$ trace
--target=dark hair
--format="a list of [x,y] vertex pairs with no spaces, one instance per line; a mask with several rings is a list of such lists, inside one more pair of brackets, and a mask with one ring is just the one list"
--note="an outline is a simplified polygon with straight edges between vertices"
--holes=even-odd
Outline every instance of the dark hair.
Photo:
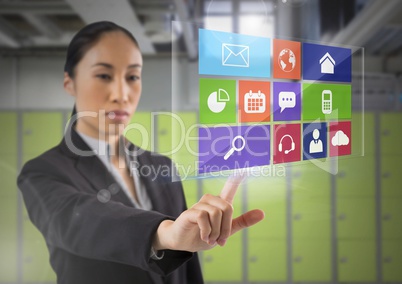
[[118,31],[122,32],[129,37],[138,48],[139,48],[138,42],[132,34],[126,29],[112,22],[106,21],[102,21],[96,22],[87,25],[78,32],[73,38],[68,46],[66,60],[64,70],[72,79],[74,76],[74,70],[76,66],[83,57],[86,52],[94,45],[95,45],[100,38],[104,33]]

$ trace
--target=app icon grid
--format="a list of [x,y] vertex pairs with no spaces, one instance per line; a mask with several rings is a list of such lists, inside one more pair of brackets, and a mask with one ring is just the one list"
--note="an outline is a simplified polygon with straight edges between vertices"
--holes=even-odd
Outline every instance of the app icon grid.
[[[224,65],[218,70],[209,71],[205,68],[200,68],[206,64],[202,61],[208,52],[207,45],[200,43],[199,69],[200,83],[200,122],[202,128],[212,128],[220,125],[221,121],[210,119],[205,111],[205,97],[209,95],[201,92],[205,89],[201,82],[212,76],[223,81],[229,80],[235,83],[235,93],[230,94],[230,98],[235,98],[236,111],[230,114],[231,119],[222,119],[228,123],[228,127],[240,127],[258,125],[265,127],[271,125],[271,132],[266,142],[271,150],[265,161],[265,165],[294,162],[313,159],[351,155],[351,111],[352,107],[351,68],[351,49],[317,44],[313,44],[287,40],[267,38],[261,41],[259,36],[255,40],[266,44],[265,54],[253,54],[253,49],[249,47],[250,35],[245,42],[241,41],[242,35],[231,33],[218,32],[224,39],[235,38],[236,42],[232,46],[230,42],[222,42],[222,49],[229,47],[240,52],[230,54],[233,62],[246,60],[250,65]],[[272,59],[264,70],[259,64],[258,70],[239,72],[240,68],[252,68],[252,62],[256,62],[258,57],[265,58],[272,55]],[[282,131],[288,127],[295,133],[295,137]],[[202,39],[206,39],[207,30],[199,29]],[[198,145],[205,150],[207,146],[205,140]],[[286,150],[280,151],[284,144],[289,144]],[[248,58],[243,58],[241,54],[247,51]],[[220,44],[219,37],[214,38],[219,41],[215,45]],[[222,58],[216,58],[216,64]],[[263,49],[259,45],[259,53]],[[222,106],[224,102],[216,102]],[[276,136],[280,131],[281,137]],[[208,172],[204,170],[198,173]],[[211,61],[211,56],[207,59]]]

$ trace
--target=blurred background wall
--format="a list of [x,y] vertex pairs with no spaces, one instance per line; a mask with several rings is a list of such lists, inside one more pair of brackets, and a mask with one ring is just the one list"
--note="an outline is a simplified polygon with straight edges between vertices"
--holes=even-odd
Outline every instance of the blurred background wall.
[[[100,20],[111,20],[131,30],[139,41],[144,57],[142,99],[132,122],[141,123],[153,138],[155,151],[166,152],[172,147],[171,121],[164,115],[152,114],[159,111],[172,111],[172,88],[179,98],[173,110],[182,118],[187,128],[198,122],[198,99],[197,26],[213,29],[258,35],[263,30],[264,36],[314,41],[337,45],[362,46],[365,53],[354,54],[353,115],[354,126],[352,137],[361,137],[364,120],[364,157],[339,160],[337,175],[333,175],[311,164],[288,165],[281,174],[273,173],[270,177],[250,178],[241,188],[235,200],[235,215],[255,207],[266,211],[266,219],[259,225],[234,236],[224,248],[219,248],[199,254],[207,283],[402,283],[402,143],[402,2],[398,0],[248,0],[121,0],[117,1],[107,0],[0,0],[0,272],[0,283],[56,283],[56,278],[49,265],[48,254],[43,238],[29,221],[20,195],[16,187],[16,176],[25,162],[60,142],[74,101],[62,89],[64,58],[67,44],[75,33],[87,23]],[[204,193],[218,193],[225,179],[184,180],[186,198],[190,207]],[[179,163],[192,164],[196,159],[184,150],[176,158]],[[134,133],[127,136],[139,145],[144,141]],[[172,29],[172,21],[190,21],[198,24],[174,24]],[[353,152],[361,153],[363,145],[353,145]],[[365,94],[364,116],[362,112],[361,96]],[[363,63],[364,85],[360,81]],[[179,82],[172,85],[172,76]],[[172,55],[176,66],[172,70]]]

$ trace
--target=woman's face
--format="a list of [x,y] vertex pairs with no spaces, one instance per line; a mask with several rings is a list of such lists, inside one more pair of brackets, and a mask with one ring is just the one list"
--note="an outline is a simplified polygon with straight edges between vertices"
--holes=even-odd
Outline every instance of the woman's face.
[[106,135],[112,135],[121,134],[123,133],[116,133],[127,125],[136,109],[140,98],[142,85],[141,83],[142,57],[138,48],[131,39],[121,32],[109,32],[102,35],[98,42],[87,51],[81,60],[74,69],[74,80],[65,73],[64,86],[66,91],[75,97],[77,111],[79,114],[79,118],[77,122],[77,130],[96,138],[100,138],[99,134]]

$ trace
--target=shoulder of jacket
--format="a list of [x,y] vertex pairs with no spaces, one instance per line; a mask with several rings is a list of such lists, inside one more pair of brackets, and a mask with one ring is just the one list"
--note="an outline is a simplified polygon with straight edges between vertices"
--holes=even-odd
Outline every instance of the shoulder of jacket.
[[60,144],[48,150],[36,157],[32,159],[27,161],[22,168],[21,173],[28,171],[47,171],[51,172],[58,168],[63,167],[68,167],[68,164],[73,162],[71,157],[64,155],[60,148]]

